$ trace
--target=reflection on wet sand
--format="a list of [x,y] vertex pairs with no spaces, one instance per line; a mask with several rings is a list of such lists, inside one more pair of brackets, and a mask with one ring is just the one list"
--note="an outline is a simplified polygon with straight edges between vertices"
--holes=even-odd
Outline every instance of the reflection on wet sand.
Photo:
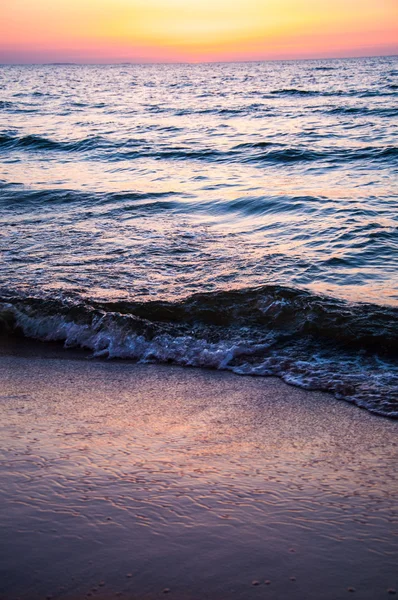
[[331,599],[345,598],[351,587],[360,599],[384,598],[397,587],[396,564],[397,542],[393,535],[397,486],[395,463],[397,453],[396,422],[382,419],[323,394],[291,388],[274,379],[239,378],[226,373],[43,356],[34,358],[17,355],[0,357],[0,376],[3,383],[0,398],[2,463],[1,496],[1,553],[0,596],[5,599],[110,597],[157,598],[168,592],[175,598],[256,598]]

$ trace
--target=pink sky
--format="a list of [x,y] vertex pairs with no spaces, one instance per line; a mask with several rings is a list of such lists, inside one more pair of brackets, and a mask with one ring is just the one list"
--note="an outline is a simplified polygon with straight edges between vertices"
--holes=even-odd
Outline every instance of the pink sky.
[[398,54],[398,2],[394,0],[277,0],[147,0],[16,0],[1,0],[0,13],[0,62],[9,63],[64,62],[184,62],[275,59],[383,55]]

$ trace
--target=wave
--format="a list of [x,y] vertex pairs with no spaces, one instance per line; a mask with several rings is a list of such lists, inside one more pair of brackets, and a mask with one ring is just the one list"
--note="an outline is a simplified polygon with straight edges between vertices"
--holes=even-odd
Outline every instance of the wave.
[[327,112],[330,114],[354,115],[367,116],[395,117],[398,116],[398,109],[391,107],[380,107],[376,108],[360,107],[354,107],[340,106],[331,108]]
[[248,216],[253,216],[300,211],[300,214],[308,214],[313,212],[328,199],[324,197],[287,195],[274,196],[270,195],[246,195],[230,199],[210,200],[199,200],[190,198],[189,194],[177,193],[172,191],[158,192],[99,192],[93,191],[87,192],[69,189],[27,189],[20,185],[0,181],[0,189],[2,193],[0,199],[0,205],[6,212],[15,211],[19,212],[28,208],[35,211],[47,206],[61,206],[75,204],[81,209],[99,210],[101,214],[118,218],[126,213],[135,213],[152,214],[167,211],[175,211],[181,214],[203,213],[218,216],[228,214]]
[[267,97],[290,96],[297,97],[323,97],[327,98],[332,97],[347,97],[368,98],[390,96],[396,96],[395,90],[396,88],[392,86],[388,86],[384,91],[378,90],[372,90],[368,89],[364,90],[335,90],[331,89],[327,90],[323,89],[314,90],[294,88],[287,88],[272,90],[264,95]]
[[32,113],[39,112],[39,107],[28,103],[15,103],[7,101],[0,100],[0,111],[5,111],[13,113]]
[[284,88],[286,89],[273,90],[268,93],[271,95],[286,96],[313,96],[322,94],[322,92],[311,90],[300,89],[294,88]]
[[366,146],[355,148],[328,147],[317,149],[306,146],[286,146],[281,144],[266,142],[241,143],[226,150],[220,150],[213,148],[202,148],[194,149],[184,146],[160,146],[156,148],[149,147],[143,140],[135,139],[114,141],[101,137],[94,137],[71,141],[57,141],[35,135],[20,136],[7,134],[0,134],[0,150],[20,149],[25,150],[77,152],[100,151],[99,157],[111,161],[130,160],[146,158],[157,160],[200,160],[214,162],[261,162],[282,163],[324,161],[338,163],[350,161],[367,160],[377,161],[395,158],[398,153],[398,148],[394,146]]
[[275,147],[275,145],[264,142],[254,142],[241,144],[235,147],[234,150],[243,150],[243,149],[255,151],[247,155],[245,159],[250,162],[279,162],[283,163],[296,162],[304,162],[325,161],[338,163],[343,162],[352,162],[365,159],[372,160],[383,160],[392,158],[398,156],[398,148],[394,146],[367,146],[355,148],[350,148],[332,147],[319,149],[309,148],[307,146],[299,147]]
[[8,110],[13,108],[14,104],[8,101],[0,100],[0,110]]
[[325,390],[378,414],[398,418],[398,309],[369,304],[353,304],[301,290],[275,286],[265,286],[259,288],[197,294],[179,301],[117,302],[93,302],[73,299],[37,298],[6,294],[0,301],[0,331],[45,341],[60,341],[67,347],[81,347],[91,350],[95,356],[230,370],[241,375],[278,376],[289,383],[309,389]]
[[21,149],[45,151],[85,151],[99,148],[107,143],[104,138],[96,137],[87,138],[75,141],[58,141],[36,135],[29,135],[21,136],[9,134],[0,134],[0,149]]
[[29,205],[40,207],[47,204],[59,205],[77,203],[81,206],[88,205],[93,206],[131,202],[136,202],[138,206],[141,202],[161,200],[176,195],[174,191],[164,192],[142,192],[136,191],[105,193],[107,192],[86,192],[68,189],[42,189],[34,190],[24,188],[20,185],[0,181],[0,189],[2,189],[2,194],[0,202],[4,202],[6,209]]

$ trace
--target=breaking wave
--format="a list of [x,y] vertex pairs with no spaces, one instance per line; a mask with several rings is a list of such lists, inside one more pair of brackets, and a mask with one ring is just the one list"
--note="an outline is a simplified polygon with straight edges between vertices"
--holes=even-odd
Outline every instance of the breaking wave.
[[92,351],[94,356],[229,370],[241,375],[278,376],[288,383],[305,388],[332,392],[336,397],[349,401],[380,415],[398,418],[398,309],[369,304],[353,304],[327,297],[314,295],[306,291],[276,286],[198,294],[180,301],[118,302],[86,302],[70,299],[45,299],[7,295],[2,298],[0,306],[0,329],[5,333],[46,341],[64,342],[65,347],[80,347]]

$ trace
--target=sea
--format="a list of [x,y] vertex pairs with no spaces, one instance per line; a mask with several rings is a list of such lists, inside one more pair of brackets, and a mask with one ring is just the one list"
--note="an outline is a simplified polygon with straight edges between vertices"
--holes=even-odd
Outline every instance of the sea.
[[246,376],[276,376],[293,385],[327,392],[380,415],[398,418],[398,57],[220,64],[86,65],[65,64],[0,66],[0,328],[3,334],[84,348],[94,357],[227,370]]

